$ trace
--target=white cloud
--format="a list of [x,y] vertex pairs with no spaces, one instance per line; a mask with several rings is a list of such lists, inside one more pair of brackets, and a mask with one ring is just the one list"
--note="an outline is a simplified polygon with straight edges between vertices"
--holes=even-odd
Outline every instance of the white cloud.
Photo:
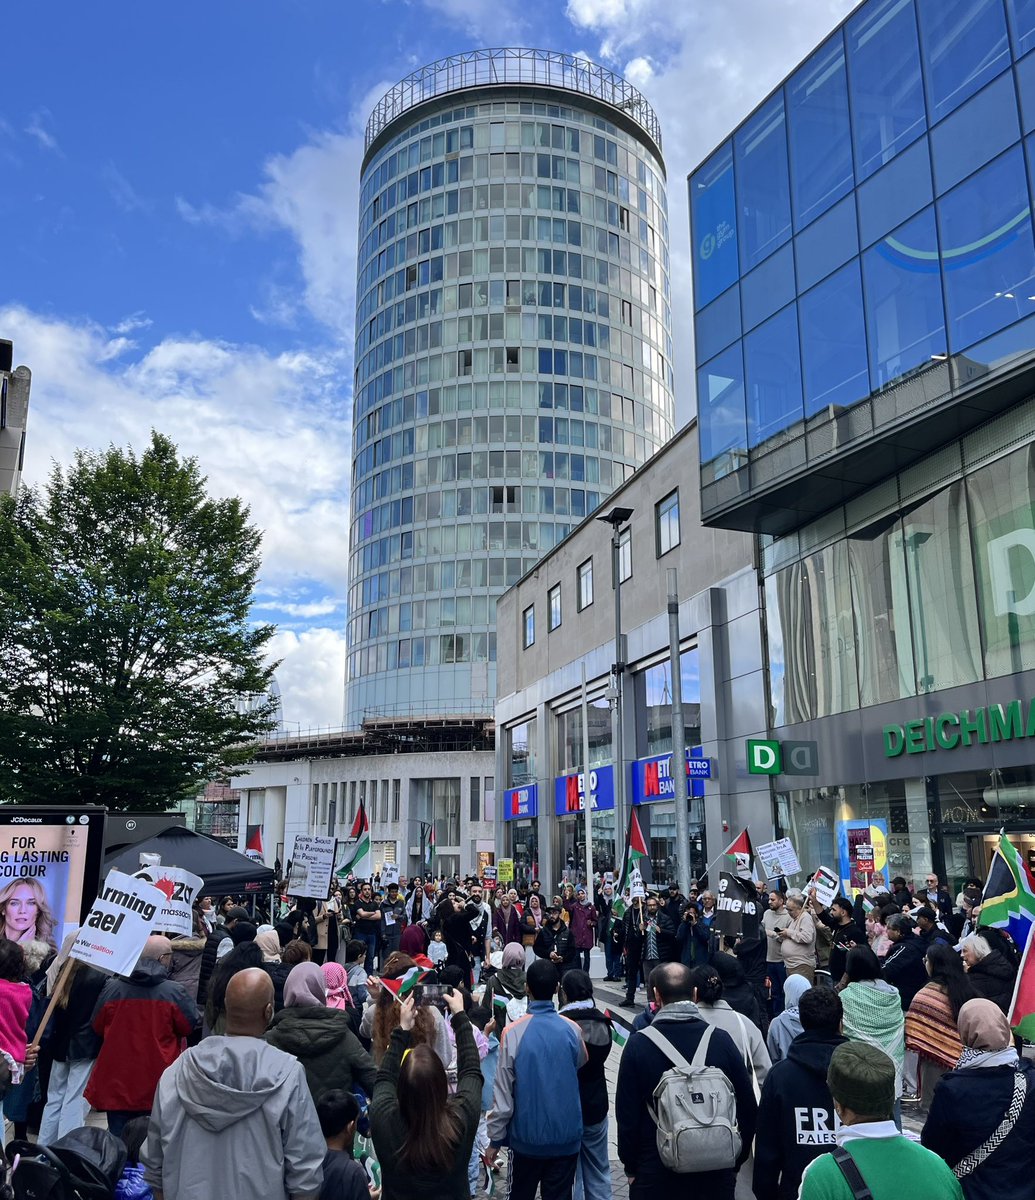
[[642,89],[649,84],[654,75],[654,69],[650,59],[641,55],[630,60],[624,67],[623,76],[637,88]]
[[42,108],[32,113],[26,126],[24,132],[34,138],[42,148],[61,155],[61,149],[56,138],[48,127],[52,121],[52,117],[48,109]]
[[288,732],[320,728],[341,728],[343,723],[343,697],[346,650],[344,634],[341,630],[325,627],[314,627],[301,632],[280,629],[270,642],[270,658],[283,660],[275,673],[281,693],[285,727]]
[[526,27],[522,5],[516,0],[507,3],[502,0],[419,0],[423,5],[438,17],[462,29],[470,38],[469,43],[455,46],[457,51],[470,50],[482,45],[497,46],[520,43],[521,37]]
[[567,14],[572,23],[590,29],[611,28],[629,19],[629,0],[569,0],[567,7]]

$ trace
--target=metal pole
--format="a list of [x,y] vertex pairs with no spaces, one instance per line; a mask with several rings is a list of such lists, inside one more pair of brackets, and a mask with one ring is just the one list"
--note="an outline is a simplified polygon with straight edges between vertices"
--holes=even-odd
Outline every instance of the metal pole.
[[586,855],[587,892],[591,904],[594,899],[593,844],[592,841],[592,801],[590,785],[589,740],[588,720],[589,712],[585,660],[581,664],[581,706],[582,728],[583,785],[583,802]]
[[681,685],[677,571],[670,567],[667,571],[668,597],[667,604],[669,628],[669,642],[672,698],[671,703],[672,752],[671,771],[674,787],[677,857],[677,879],[681,893],[688,898],[690,877],[690,853],[685,735]]
[[624,667],[622,641],[620,558],[620,524],[616,520],[612,526],[612,563],[614,590],[615,634],[615,701],[613,727],[613,747],[615,802],[615,847],[616,861],[620,861],[625,846],[619,846],[619,837],[625,837],[627,828],[623,746],[623,695]]

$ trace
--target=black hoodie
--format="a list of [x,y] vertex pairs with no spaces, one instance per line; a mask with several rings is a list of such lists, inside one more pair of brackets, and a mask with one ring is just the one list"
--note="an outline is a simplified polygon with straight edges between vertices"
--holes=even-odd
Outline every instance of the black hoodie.
[[612,1029],[610,1019],[603,1012],[595,1008],[565,1008],[560,1011],[579,1026],[588,1054],[587,1062],[577,1071],[583,1121],[585,1126],[598,1124],[607,1119],[609,1106],[607,1081],[605,1075],[605,1064],[612,1048]]
[[811,1161],[827,1151],[834,1144],[835,1116],[826,1078],[831,1056],[835,1048],[847,1040],[840,1035],[806,1030],[792,1041],[786,1058],[774,1063],[762,1087],[755,1142],[753,1189],[756,1200],[796,1200],[803,1171]]

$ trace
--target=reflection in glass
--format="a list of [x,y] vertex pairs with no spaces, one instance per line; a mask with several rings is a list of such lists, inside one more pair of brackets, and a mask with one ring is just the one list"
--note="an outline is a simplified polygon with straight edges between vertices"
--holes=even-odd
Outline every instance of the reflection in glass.
[[798,562],[768,577],[765,582],[768,653],[770,669],[770,688],[772,709],[770,727],[779,727],[809,720],[813,717],[811,655],[808,645],[807,586],[803,564]]
[[871,385],[875,391],[911,373],[932,367],[946,352],[943,303],[938,263],[938,249],[933,209],[928,209],[863,255],[863,269],[870,354]]
[[806,618],[810,627],[808,642],[812,646],[815,701],[815,717],[823,717],[858,707],[858,687],[856,671],[856,641],[851,596],[847,542],[842,540],[806,558],[803,565],[806,575],[806,589],[803,595],[807,605]]
[[535,782],[537,774],[536,767],[536,720],[534,718],[521,724],[512,727],[507,731],[508,749],[508,787],[516,787]]
[[942,198],[937,204],[949,321],[949,342],[954,353],[962,350],[1035,310],[1031,284],[1035,270],[1035,250],[1023,156],[1018,145]]
[[739,272],[737,246],[736,212],[732,152],[731,144],[727,143],[693,175],[690,181],[690,193],[693,246],[695,309],[701,309],[736,281]]
[[972,534],[981,613],[986,677],[996,677],[1035,667],[1035,446],[1030,445],[975,472],[966,480],[972,515]]
[[748,274],[742,277],[740,287],[744,329],[750,329],[763,321],[792,300],[795,294],[795,271],[792,245],[787,244]]
[[805,291],[856,255],[859,251],[855,197],[851,194],[798,234],[794,242],[797,268],[797,283],[800,291]]
[[[667,659],[642,672],[636,677],[636,692],[638,711],[637,730],[645,730],[643,744],[636,753],[642,757],[664,754],[672,750],[671,685],[671,664]],[[698,653],[696,648],[690,648],[680,653],[680,666],[685,746],[689,748],[700,743],[700,686]]]
[[1018,140],[1020,136],[1017,107],[1017,96],[1012,73],[1006,72],[969,100],[931,132],[931,146],[937,194],[943,193]]
[[783,95],[781,90],[736,133],[735,147],[741,265],[745,273],[789,239],[791,226],[786,131]]
[[908,618],[898,622],[896,614],[908,615],[908,595],[900,524],[897,517],[889,517],[851,534],[848,539],[849,563],[853,607],[858,638],[858,664],[860,703],[863,707],[914,695],[915,676]]
[[858,261],[856,260],[803,296],[799,305],[806,418],[828,408],[838,409],[848,407],[870,393],[865,328]]
[[[558,752],[557,774],[569,774],[583,769],[582,711],[580,706],[557,715],[557,730]],[[600,698],[588,701],[589,717],[589,740],[590,768],[611,762],[611,711],[606,699]]]
[[1035,47],[1035,0],[1007,0],[1007,7],[1015,51],[1015,57],[1019,58]]
[[800,230],[849,191],[853,181],[852,148],[849,121],[843,38],[840,31],[804,65],[788,84],[787,98],[791,159],[791,177],[795,229]]
[[1008,64],[1007,36],[1003,6],[999,3],[976,3],[972,0],[918,0],[918,11],[924,55],[931,122],[935,123],[970,96]]
[[847,24],[846,36],[850,66],[853,122],[858,180],[865,179],[919,136],[927,126],[916,24],[912,0],[880,0],[864,6]]
[[797,319],[794,304],[789,306],[744,338],[744,346],[749,448],[753,449],[803,419]]
[[859,233],[862,246],[866,247],[932,202],[933,196],[929,145],[926,138],[921,138],[859,187],[857,194],[859,210]]
[[922,694],[977,681],[980,677],[979,648],[973,635],[978,626],[976,590],[971,556],[970,537],[963,483],[957,482],[902,515],[901,545],[905,556],[918,693]]
[[747,457],[747,437],[741,344],[736,344],[699,370],[697,390],[699,418],[700,460],[702,464],[714,463],[710,478],[719,478],[744,465]]

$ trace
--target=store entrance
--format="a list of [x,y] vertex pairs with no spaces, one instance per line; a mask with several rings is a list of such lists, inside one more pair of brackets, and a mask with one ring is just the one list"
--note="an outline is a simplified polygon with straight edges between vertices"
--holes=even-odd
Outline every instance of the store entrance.
[[[946,873],[950,890],[954,896],[958,894],[966,878],[986,879],[999,839],[999,831],[989,832],[987,828],[963,827],[943,834]],[[1006,835],[1030,868],[1035,872],[1035,824],[1028,830],[1009,830]]]

